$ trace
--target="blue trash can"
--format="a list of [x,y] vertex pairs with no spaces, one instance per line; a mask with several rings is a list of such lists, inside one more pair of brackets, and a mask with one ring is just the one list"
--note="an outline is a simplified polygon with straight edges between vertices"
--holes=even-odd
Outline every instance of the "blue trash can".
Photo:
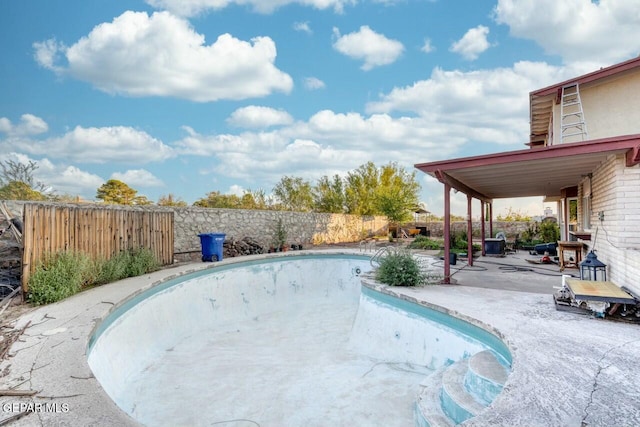
[[225,238],[225,234],[221,233],[203,233],[198,235],[200,238],[202,250],[202,261],[204,262],[221,261],[223,258],[223,245]]

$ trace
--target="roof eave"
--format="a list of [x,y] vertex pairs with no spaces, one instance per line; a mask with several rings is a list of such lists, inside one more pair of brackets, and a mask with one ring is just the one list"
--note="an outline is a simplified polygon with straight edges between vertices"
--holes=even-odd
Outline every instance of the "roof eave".
[[474,167],[541,159],[561,156],[566,157],[578,154],[585,154],[612,151],[637,149],[640,142],[640,134],[606,138],[591,141],[561,144],[548,146],[534,150],[528,149],[509,151],[491,154],[417,164],[413,165],[418,169],[435,177],[435,171],[444,170],[453,170]]

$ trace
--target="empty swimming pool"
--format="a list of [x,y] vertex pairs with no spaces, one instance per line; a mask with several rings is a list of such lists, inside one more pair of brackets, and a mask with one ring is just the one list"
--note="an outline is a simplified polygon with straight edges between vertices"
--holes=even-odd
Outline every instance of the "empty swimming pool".
[[361,275],[372,269],[368,257],[352,255],[327,255],[311,254],[230,263],[165,282],[133,298],[116,308],[98,327],[89,344],[88,355],[89,365],[104,389],[122,410],[145,425],[306,426],[346,425],[413,426],[416,396],[421,382],[437,368],[490,347],[487,343],[447,322],[430,319],[412,305],[361,287]]

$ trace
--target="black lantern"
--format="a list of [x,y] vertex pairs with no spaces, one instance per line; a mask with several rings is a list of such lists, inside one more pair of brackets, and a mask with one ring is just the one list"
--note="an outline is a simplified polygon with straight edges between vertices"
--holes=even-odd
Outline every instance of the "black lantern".
[[590,251],[587,255],[584,261],[580,262],[580,274],[582,280],[597,281],[606,281],[606,265],[597,259],[597,257],[593,251]]

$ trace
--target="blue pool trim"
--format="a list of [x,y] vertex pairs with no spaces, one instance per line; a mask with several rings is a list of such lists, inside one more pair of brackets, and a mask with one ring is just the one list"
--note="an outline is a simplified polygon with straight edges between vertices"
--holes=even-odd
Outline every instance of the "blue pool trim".
[[495,352],[506,366],[511,366],[512,360],[511,353],[504,342],[500,338],[488,331],[480,327],[446,313],[412,302],[363,286],[362,293],[367,296],[386,304],[403,310],[421,317],[423,317],[460,332],[465,335],[480,342]]
[[221,264],[215,264],[211,267],[194,272],[185,274],[169,279],[130,297],[114,308],[97,326],[89,339],[86,354],[90,354],[97,340],[118,318],[144,300],[167,289],[180,284],[186,281],[198,278],[207,275],[230,270],[241,267],[246,267],[274,263],[280,263],[313,258],[320,259],[351,259],[365,261],[370,260],[370,256],[354,254],[311,254],[281,256],[252,260],[242,260]]

